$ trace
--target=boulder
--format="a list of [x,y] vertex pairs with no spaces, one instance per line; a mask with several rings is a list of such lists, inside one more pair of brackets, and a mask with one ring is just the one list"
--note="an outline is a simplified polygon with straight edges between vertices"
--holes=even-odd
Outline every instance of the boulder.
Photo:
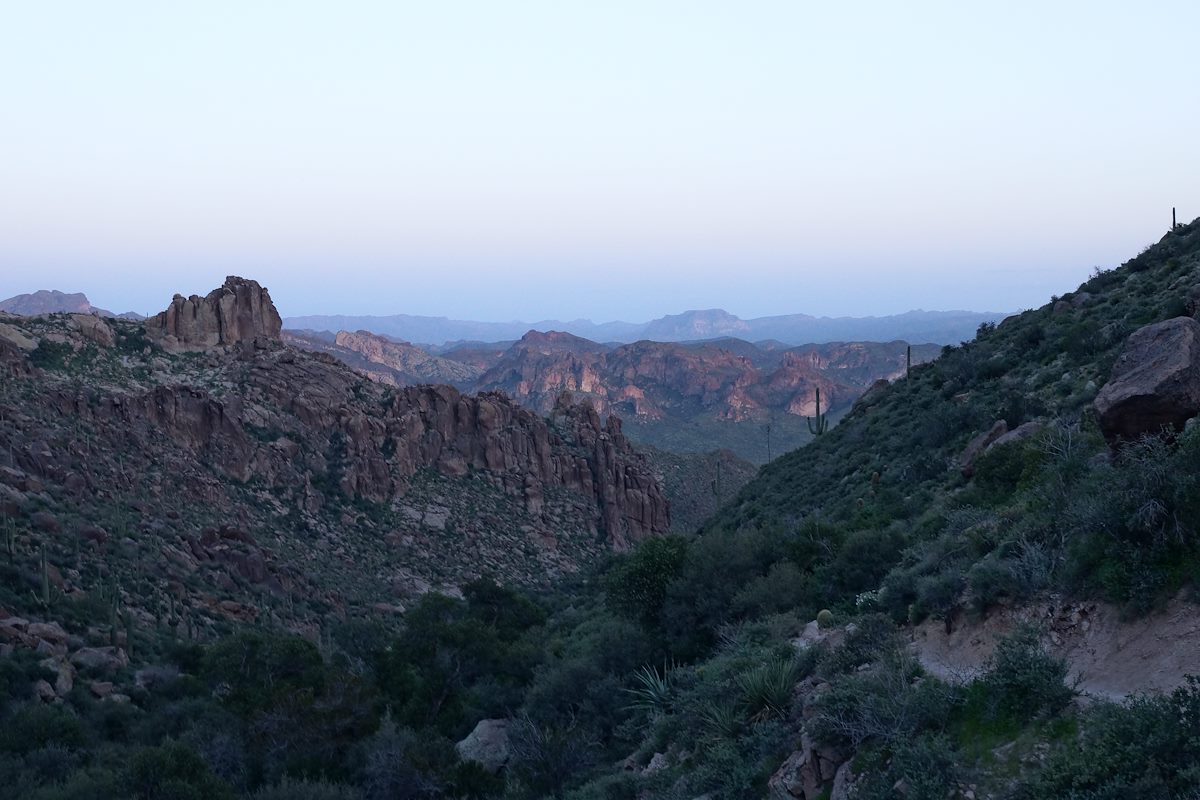
[[830,800],[850,800],[851,796],[851,788],[854,784],[855,778],[852,768],[852,761],[845,761],[838,769],[835,775],[830,795]]
[[1024,441],[1034,437],[1042,431],[1044,427],[1041,423],[1030,421],[1022,424],[999,437],[985,448],[985,453],[996,447],[1008,444]]
[[113,330],[103,319],[98,316],[87,314],[72,314],[70,318],[72,327],[76,328],[83,337],[105,348],[112,347],[116,340]]
[[667,756],[662,752],[654,754],[642,773],[644,775],[652,775],[665,769],[669,766]]
[[998,420],[985,432],[980,434],[970,441],[959,457],[959,463],[963,477],[969,478],[973,474],[975,461],[991,445],[1008,432],[1007,423],[1003,420]]
[[202,298],[194,295],[189,298],[176,294],[167,310],[146,320],[146,334],[170,352],[202,352],[219,347],[258,340],[280,340],[282,321],[267,290],[255,281],[230,275],[222,286]]
[[508,733],[509,721],[505,719],[485,719],[480,721],[467,737],[455,745],[456,750],[462,760],[475,762],[493,774],[498,773],[507,764],[510,757],[510,747]]
[[35,639],[47,641],[52,644],[62,644],[66,643],[68,639],[68,635],[57,622],[35,622],[29,624],[26,629],[26,634]]
[[1102,432],[1110,442],[1135,439],[1144,434],[1157,434],[1165,428],[1181,430],[1186,422],[1200,412],[1200,322],[1188,317],[1178,317],[1143,327],[1131,334],[1113,368],[1111,378],[1101,389],[1094,402]]
[[61,530],[61,526],[56,516],[50,512],[44,511],[39,511],[31,514],[30,521],[35,530],[46,533],[57,533]]
[[814,764],[810,763],[811,750],[803,749],[793,752],[768,780],[769,797],[773,800],[816,800],[821,790],[821,782]]
[[55,702],[58,698],[53,687],[45,680],[38,680],[34,686],[34,693],[42,702]]
[[110,646],[104,647],[82,648],[71,655],[71,662],[78,667],[106,672],[118,670],[128,664],[128,658],[123,650]]
[[0,341],[4,341],[13,346],[20,351],[30,352],[36,349],[38,345],[38,341],[28,336],[20,329],[14,326],[0,322]]

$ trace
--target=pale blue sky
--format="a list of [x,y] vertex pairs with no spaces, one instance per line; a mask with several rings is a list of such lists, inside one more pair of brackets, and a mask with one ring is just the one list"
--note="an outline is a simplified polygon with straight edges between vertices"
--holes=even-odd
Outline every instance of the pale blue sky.
[[484,319],[590,318],[640,320],[688,308],[720,306],[745,317],[776,313],[877,314],[916,308],[1016,309],[1075,287],[1095,265],[1113,266],[1165,232],[1173,204],[1187,220],[1200,214],[1199,2],[824,3],[759,1],[259,2],[0,1],[0,297],[44,287],[86,291],[97,305],[155,311],[175,292],[205,292],[236,272],[267,284],[284,314],[401,312]]

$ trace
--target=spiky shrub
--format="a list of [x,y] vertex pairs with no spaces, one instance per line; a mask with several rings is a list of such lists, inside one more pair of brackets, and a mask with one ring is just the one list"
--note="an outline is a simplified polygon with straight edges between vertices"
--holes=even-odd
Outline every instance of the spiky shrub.
[[633,698],[628,708],[643,711],[652,716],[667,714],[671,710],[672,694],[671,670],[665,662],[661,673],[655,668],[646,664],[634,673],[634,687],[622,690]]
[[759,721],[785,714],[791,703],[793,696],[793,690],[800,677],[800,667],[794,659],[780,658],[765,663],[738,676],[737,682],[742,694],[743,701],[752,718]]
[[710,737],[715,740],[736,738],[742,729],[745,719],[741,705],[734,698],[722,698],[705,704],[700,710],[700,717],[705,729]]

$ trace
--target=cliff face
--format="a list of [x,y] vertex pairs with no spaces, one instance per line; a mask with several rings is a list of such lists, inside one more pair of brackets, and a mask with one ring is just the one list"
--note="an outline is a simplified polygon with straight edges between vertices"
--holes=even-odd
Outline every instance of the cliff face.
[[279,340],[282,322],[266,288],[256,282],[230,275],[222,286],[204,297],[175,295],[167,309],[147,319],[145,325],[147,335],[169,352],[202,352],[218,347],[257,340]]
[[410,343],[396,342],[364,331],[348,332],[343,331],[336,334],[335,345],[359,354],[372,363],[384,366],[397,373],[398,385],[406,383],[442,383],[462,387],[470,385],[482,371],[468,364],[432,355]]
[[[814,414],[816,390],[820,389],[824,411],[848,406],[876,380],[904,374],[906,346],[903,342],[813,345],[772,352],[741,341],[691,344],[647,341],[611,348],[564,334],[529,334],[502,355],[496,364],[479,377],[475,388],[504,391],[525,405],[541,410],[551,410],[560,391],[569,391],[589,399],[602,412],[611,411],[632,420],[684,419],[697,415],[733,422],[763,421],[773,413],[803,416]],[[914,364],[934,357],[935,346],[913,347]]]
[[[393,388],[366,380],[330,356],[292,349],[267,336],[277,315],[263,291],[226,286],[231,290],[164,314],[149,327],[168,329],[182,347],[221,342],[198,357],[180,358],[145,344],[148,326],[114,319],[109,344],[87,336],[69,317],[8,318],[6,324],[31,342],[55,342],[56,360],[33,361],[30,350],[0,338],[0,510],[27,525],[42,511],[69,537],[86,537],[97,563],[120,563],[127,551],[138,553],[140,577],[208,613],[250,620],[263,611],[261,592],[311,597],[338,609],[399,606],[429,587],[453,588],[484,574],[503,582],[543,584],[604,555],[670,529],[669,506],[652,471],[621,433],[620,424],[585,406],[563,403],[547,419],[499,394],[468,395],[446,385]],[[201,339],[179,320],[208,316]],[[68,576],[66,591],[85,580]]]

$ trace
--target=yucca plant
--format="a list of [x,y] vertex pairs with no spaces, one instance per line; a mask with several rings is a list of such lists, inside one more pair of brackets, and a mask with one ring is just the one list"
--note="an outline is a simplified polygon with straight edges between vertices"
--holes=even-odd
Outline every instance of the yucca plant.
[[634,673],[634,688],[622,689],[634,699],[627,708],[644,711],[653,716],[669,713],[672,702],[671,670],[675,665],[668,666],[665,662],[661,673],[655,668],[646,664]]
[[800,676],[800,667],[794,659],[776,659],[738,676],[737,683],[742,692],[743,700],[754,721],[760,721],[785,714],[791,703],[793,695],[793,690]]
[[744,716],[742,706],[732,698],[725,698],[721,700],[706,703],[700,712],[700,716],[710,736],[715,739],[731,739],[736,737],[740,732],[744,723]]

